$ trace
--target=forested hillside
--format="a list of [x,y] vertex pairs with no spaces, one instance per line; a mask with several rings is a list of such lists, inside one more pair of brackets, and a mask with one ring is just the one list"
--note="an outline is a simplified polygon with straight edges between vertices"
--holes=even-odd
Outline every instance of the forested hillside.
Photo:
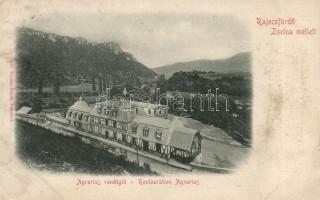
[[249,52],[242,52],[230,57],[225,59],[209,60],[197,60],[186,62],[179,62],[171,65],[167,65],[157,68],[154,69],[155,72],[159,74],[163,74],[168,78],[174,74],[175,72],[184,71],[192,71],[194,70],[219,73],[250,73],[251,65],[251,53]]
[[153,79],[156,74],[144,65],[140,63],[129,53],[122,50],[119,44],[114,42],[92,43],[82,38],[73,38],[50,33],[47,33],[23,27],[17,30],[17,70],[19,86],[25,89],[30,88],[37,88],[39,93],[42,93],[43,88],[49,86],[54,86],[54,93],[58,94],[61,85],[74,85],[86,82],[92,83],[92,91],[103,91],[111,85],[123,84],[127,84],[140,86],[145,80]]

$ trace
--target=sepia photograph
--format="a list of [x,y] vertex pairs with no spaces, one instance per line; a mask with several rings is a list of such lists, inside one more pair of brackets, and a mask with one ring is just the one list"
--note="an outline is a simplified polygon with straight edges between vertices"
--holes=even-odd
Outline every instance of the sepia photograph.
[[246,25],[239,19],[233,15],[185,14],[123,14],[77,15],[57,13],[33,16],[16,29],[16,84],[15,119],[16,155],[27,169],[54,172],[107,175],[134,175],[161,176],[181,174],[230,174],[237,170],[237,166],[245,165],[250,153],[252,142],[251,125],[252,97],[251,48],[251,37]]
[[318,200],[320,195],[320,122],[320,85],[319,0],[268,1],[202,0],[167,1],[159,0],[76,0],[34,0],[12,1],[2,0],[0,4],[0,64],[1,68],[0,129],[0,199],[27,200],[31,199],[60,200],[66,199],[123,200],[149,199],[154,200],[206,199],[229,200]]

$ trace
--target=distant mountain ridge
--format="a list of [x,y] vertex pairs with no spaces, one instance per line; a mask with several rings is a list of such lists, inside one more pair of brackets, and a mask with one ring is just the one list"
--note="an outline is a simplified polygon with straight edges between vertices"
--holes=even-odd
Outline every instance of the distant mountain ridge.
[[195,70],[204,71],[213,71],[217,73],[232,73],[237,72],[246,73],[250,72],[251,64],[251,53],[249,52],[242,52],[230,57],[225,59],[209,60],[197,60],[186,62],[180,62],[169,65],[167,65],[152,69],[159,75],[164,74],[167,78],[169,77],[176,72],[183,71],[191,71]]
[[55,86],[58,93],[60,85],[73,85],[81,82],[92,82],[94,91],[99,89],[100,91],[111,85],[127,84],[140,86],[146,80],[153,79],[156,73],[141,63],[136,60],[132,54],[123,51],[118,43],[114,42],[90,42],[83,38],[79,37],[75,38],[36,30],[25,27],[17,29],[17,64],[18,82],[25,88],[38,88],[40,92],[44,86]]

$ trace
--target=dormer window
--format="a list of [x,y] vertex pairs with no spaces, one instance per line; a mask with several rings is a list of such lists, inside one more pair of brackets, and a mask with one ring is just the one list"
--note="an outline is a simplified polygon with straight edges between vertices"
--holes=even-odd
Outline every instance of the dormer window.
[[71,110],[68,114],[69,118],[70,116],[71,118],[72,112]]
[[112,115],[113,113],[113,116],[115,116],[117,115],[117,111],[113,111]]
[[135,134],[137,133],[137,127],[139,127],[135,124],[133,125],[132,126],[132,133]]
[[78,117],[79,120],[82,120],[83,114],[84,113],[80,113]]
[[143,130],[143,135],[144,137],[148,137],[149,129],[148,127],[144,127]]
[[162,129],[161,131],[160,129],[156,131],[155,135],[156,139],[157,139],[161,140],[162,134]]

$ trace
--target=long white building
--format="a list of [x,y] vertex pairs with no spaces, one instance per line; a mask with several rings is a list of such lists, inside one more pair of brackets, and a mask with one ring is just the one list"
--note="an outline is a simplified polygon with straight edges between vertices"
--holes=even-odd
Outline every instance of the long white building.
[[70,126],[80,130],[130,146],[167,158],[173,157],[185,161],[190,161],[201,152],[201,142],[202,138],[199,131],[185,127],[179,117],[175,116],[168,117],[166,110],[161,110],[160,106],[152,104],[147,105],[139,102],[134,102],[130,109],[124,106],[123,107],[123,102],[119,102],[120,107],[113,101],[109,105],[108,109],[101,109],[98,105],[90,106],[80,97],[79,101],[75,102],[68,110],[66,117]]

